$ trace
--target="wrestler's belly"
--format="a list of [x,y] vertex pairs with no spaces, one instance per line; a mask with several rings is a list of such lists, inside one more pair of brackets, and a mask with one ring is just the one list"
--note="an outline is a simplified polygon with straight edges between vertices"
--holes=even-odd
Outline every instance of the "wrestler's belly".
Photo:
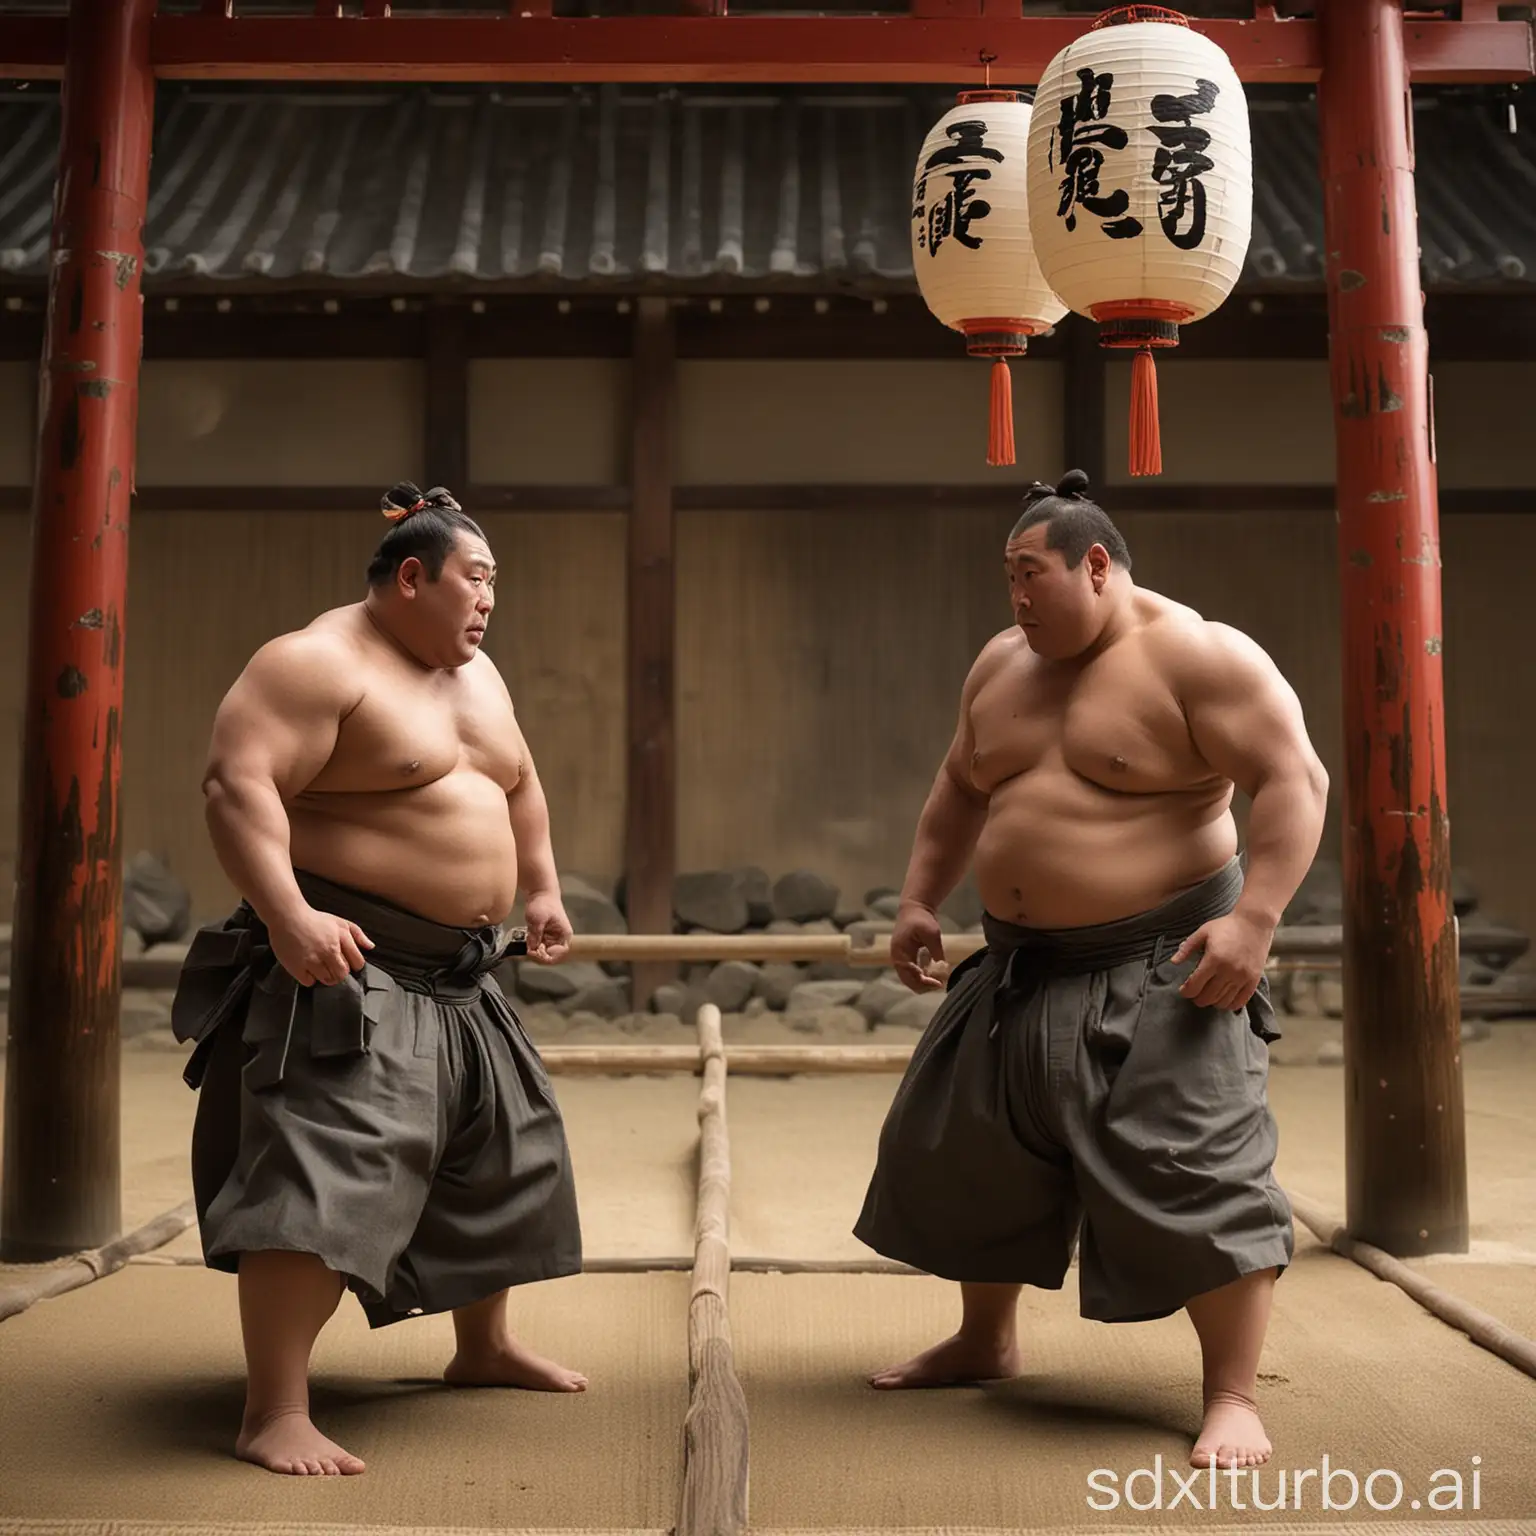
[[973,862],[978,892],[989,913],[1022,926],[1049,928],[1085,926],[1115,921],[1150,909],[1211,875],[1232,857],[1238,845],[1228,790],[1131,795],[1109,793],[1064,768],[1041,768],[1011,779],[994,791]]
[[451,926],[473,927],[502,922],[514,906],[518,876],[517,852],[504,792],[491,780],[475,772],[458,771],[423,787],[403,791],[308,795],[289,808],[293,866],[373,894],[421,916]]

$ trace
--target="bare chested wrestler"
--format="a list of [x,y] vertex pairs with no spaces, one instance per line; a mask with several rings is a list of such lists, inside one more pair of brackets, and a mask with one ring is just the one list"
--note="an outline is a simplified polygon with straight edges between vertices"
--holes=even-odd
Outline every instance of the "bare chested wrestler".
[[[1073,470],[1055,489],[1035,485],[1005,548],[1014,625],[986,644],[963,687],[957,732],[921,815],[891,946],[897,971],[912,990],[949,989],[891,1106],[857,1236],[881,1253],[961,1283],[963,1314],[958,1334],[871,1379],[884,1389],[1008,1378],[1022,1369],[1015,1310],[1022,1284],[1059,1290],[1078,1242],[1082,1316],[1115,1323],[1189,1313],[1203,1356],[1203,1425],[1190,1457],[1194,1466],[1249,1467],[1272,1454],[1256,1408],[1256,1375],[1276,1281],[1294,1255],[1290,1208],[1272,1174],[1278,1135],[1267,1102],[1268,1043],[1277,1038],[1263,970],[1274,930],[1320,844],[1328,785],[1292,689],[1251,639],[1133,583],[1126,543]],[[935,911],[974,861],[988,947],[949,971]],[[1245,871],[1238,863],[1233,786],[1252,798]]]
[[375,1328],[415,1315],[452,1311],[458,1350],[443,1374],[450,1384],[581,1392],[585,1377],[535,1354],[508,1329],[508,1287],[580,1272],[580,1233],[564,1125],[542,1063],[490,972],[511,945],[506,921],[522,884],[530,957],[553,962],[567,952],[570,928],[559,893],[545,796],[503,680],[481,647],[494,606],[496,566],[484,535],[447,492],[399,485],[383,501],[393,524],[369,566],[367,597],[262,646],[220,705],[204,784],[208,826],[220,863],[244,899],[233,917],[198,934],[182,974],[173,1017],[179,1036],[197,1043],[186,1077],[200,1092],[192,1162],[204,1253],[209,1266],[236,1273],[249,1380],[236,1454],[276,1473],[361,1473],[365,1463],[324,1436],[309,1419],[308,1366],[315,1338],[350,1287]]

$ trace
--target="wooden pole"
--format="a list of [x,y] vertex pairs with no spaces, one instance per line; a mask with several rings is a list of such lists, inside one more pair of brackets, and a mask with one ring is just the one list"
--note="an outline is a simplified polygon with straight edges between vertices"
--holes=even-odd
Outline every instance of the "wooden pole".
[[1397,0],[1333,0],[1320,14],[1324,67],[1319,93],[1342,589],[1345,734],[1344,901],[1347,1218],[1352,1235],[1395,1255],[1467,1250],[1468,1226],[1458,979],[1446,787],[1439,536],[1413,174],[1412,107],[1405,62],[1403,16]]
[[32,506],[30,619],[10,1001],[0,1258],[38,1262],[109,1242],[120,1228],[119,1019],[121,928],[120,785],[129,504],[133,483],[142,312],[140,290],[154,95],[149,49],[153,0],[73,0],[70,15]]
[[[1103,350],[1098,346],[1096,326],[1077,314],[1070,314],[1057,324],[1065,330],[1063,357],[1063,441],[1065,469],[1079,468],[1089,476],[1090,494],[1097,497],[1105,491],[1106,467],[1106,368]],[[1114,492],[1118,503],[1120,491]]]
[[[648,296],[637,303],[632,370],[632,503],[628,517],[626,915],[630,930],[666,934],[672,931],[676,841],[676,758],[674,712],[675,584],[672,468],[675,409],[675,329],[670,302]],[[632,1006],[643,1012],[656,986],[676,976],[676,965],[665,960],[636,964],[632,972]]]
[[726,1066],[719,1009],[707,1003],[698,1016],[699,1053],[705,1063],[698,1113],[701,1134],[696,1233],[696,1252],[689,1312],[690,1400],[684,1423],[685,1451],[684,1485],[676,1536],[740,1536],[748,1527],[748,1418],[744,1394],[735,1373],[727,1301],[731,1265],[729,1247],[730,1160],[726,1118]]
[[[857,1043],[796,1046],[732,1046],[725,1064],[730,1074],[741,1076],[778,1076],[874,1073],[899,1073],[905,1070],[912,1052],[911,1045],[866,1045]],[[601,1076],[697,1073],[708,1068],[693,1045],[550,1045],[540,1049],[540,1058],[551,1076]]]

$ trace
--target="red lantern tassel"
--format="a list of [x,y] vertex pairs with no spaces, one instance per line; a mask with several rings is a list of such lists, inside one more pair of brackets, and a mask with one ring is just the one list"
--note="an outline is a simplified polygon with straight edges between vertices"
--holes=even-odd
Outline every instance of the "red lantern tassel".
[[1010,370],[1005,359],[999,357],[992,367],[989,445],[987,463],[995,467],[1015,464],[1015,448]]
[[1141,348],[1134,354],[1132,375],[1129,431],[1129,469],[1132,476],[1160,475],[1162,469],[1156,372],[1152,351],[1148,348]]

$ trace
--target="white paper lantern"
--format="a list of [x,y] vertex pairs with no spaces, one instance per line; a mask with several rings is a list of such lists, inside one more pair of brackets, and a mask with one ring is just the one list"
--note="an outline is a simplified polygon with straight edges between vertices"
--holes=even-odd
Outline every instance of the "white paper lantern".
[[1039,84],[1028,145],[1030,230],[1044,277],[1073,311],[1099,322],[1101,346],[1135,349],[1131,418],[1131,473],[1161,472],[1152,348],[1177,346],[1180,326],[1204,318],[1227,299],[1242,271],[1252,233],[1252,169],[1248,107],[1241,82],[1223,50],[1173,11],[1135,5],[1107,12],[1050,62]]
[[1046,331],[1067,312],[1044,278],[1032,250],[1027,202],[1030,105],[1018,92],[985,90],[961,93],[956,106],[935,124],[922,145],[914,175],[911,234],[914,271],[926,304],[940,322],[965,335],[969,354],[993,359],[988,463],[998,465],[1014,463],[1011,382],[1005,358],[1025,354],[1028,336]]

